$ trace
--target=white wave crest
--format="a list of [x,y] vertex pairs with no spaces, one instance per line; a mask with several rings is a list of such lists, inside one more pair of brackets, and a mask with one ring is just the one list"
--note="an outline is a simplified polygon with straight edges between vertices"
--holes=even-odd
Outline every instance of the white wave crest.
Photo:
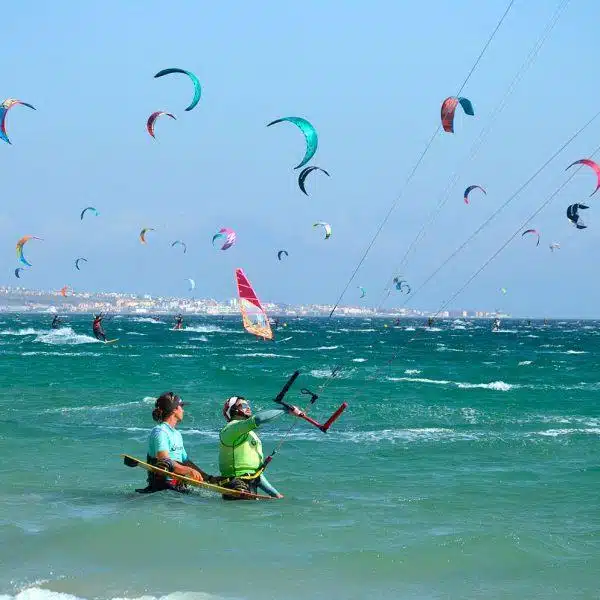
[[42,332],[35,338],[34,342],[55,345],[75,345],[93,343],[102,343],[93,336],[78,334],[70,327],[64,327],[59,329],[54,329],[46,332]]
[[401,377],[388,377],[388,381],[401,382],[424,383],[439,385],[452,385],[461,389],[487,389],[497,391],[509,391],[520,386],[513,384],[509,384],[502,381],[498,381],[487,383],[473,383],[457,382],[446,380],[437,380],[425,378]]
[[274,358],[296,358],[295,356],[289,355],[284,355],[272,353],[266,353],[257,352],[253,353],[245,353],[235,354],[236,357],[253,357]]
[[32,328],[24,328],[26,329],[12,330],[11,329],[0,331],[0,335],[24,336],[25,335],[36,335],[44,332],[40,330],[36,330]]
[[[74,595],[62,592],[57,592],[50,590],[37,587],[32,587],[23,590],[14,595],[0,595],[0,600],[92,600],[87,598]],[[201,592],[174,592],[167,595],[159,596],[154,596],[146,594],[129,598],[120,596],[111,600],[218,600],[223,598],[223,597]]]

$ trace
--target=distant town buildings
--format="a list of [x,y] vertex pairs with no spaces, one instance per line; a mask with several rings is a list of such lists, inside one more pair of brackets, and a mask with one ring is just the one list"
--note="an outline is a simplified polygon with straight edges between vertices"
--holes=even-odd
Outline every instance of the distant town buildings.
[[[33,312],[90,313],[107,312],[137,314],[162,314],[179,313],[203,315],[230,315],[239,313],[238,300],[234,298],[224,302],[213,299],[180,298],[110,292],[70,292],[64,298],[59,291],[41,291],[9,286],[0,288],[0,312]],[[403,318],[434,316],[431,311],[404,308],[376,309],[365,307],[339,306],[336,310],[336,316],[360,316],[367,317],[382,316]],[[334,305],[315,304],[293,305],[265,302],[263,306],[268,314],[274,316],[328,316]],[[440,318],[490,318],[511,316],[496,311],[466,310],[441,311],[436,316]]]

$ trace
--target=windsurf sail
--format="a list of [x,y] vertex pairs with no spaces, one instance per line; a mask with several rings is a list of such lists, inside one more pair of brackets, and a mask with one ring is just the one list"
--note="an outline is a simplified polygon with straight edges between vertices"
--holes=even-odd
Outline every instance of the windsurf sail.
[[244,327],[248,332],[261,338],[271,340],[273,336],[268,317],[248,279],[241,268],[237,268],[235,272],[239,298],[239,303]]

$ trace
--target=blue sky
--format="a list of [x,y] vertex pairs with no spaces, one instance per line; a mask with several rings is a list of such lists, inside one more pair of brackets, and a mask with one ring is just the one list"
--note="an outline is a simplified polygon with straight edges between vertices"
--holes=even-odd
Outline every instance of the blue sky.
[[[185,296],[188,276],[197,280],[196,296],[228,298],[235,294],[233,269],[242,266],[263,300],[333,304],[439,121],[440,101],[456,92],[506,7],[505,0],[438,2],[387,2],[217,3],[191,2],[9,3],[3,13],[2,95],[32,103],[38,111],[16,106],[7,117],[7,129],[14,146],[0,145],[3,168],[3,209],[0,215],[0,251],[5,258],[0,284],[16,284],[14,244],[25,233],[45,238],[25,248],[33,267],[22,275],[22,284],[30,288],[128,291]],[[344,300],[359,305],[358,284],[367,288],[366,306],[377,305],[396,264],[456,173],[459,179],[443,209],[401,273],[416,287],[598,109],[599,90],[594,61],[597,54],[597,7],[593,0],[570,3],[540,53],[493,124],[489,118],[560,2],[517,1],[463,92],[474,103],[476,118],[457,116],[456,134],[439,134]],[[567,204],[585,201],[596,184],[592,172],[584,169],[531,225],[543,233],[539,249],[532,240],[516,239],[456,301],[453,306],[506,310],[521,315],[598,316],[598,282],[592,270],[598,250],[600,219],[595,216],[595,197],[584,217],[589,229],[576,232],[564,217]],[[588,157],[600,142],[600,119],[577,140],[415,298],[414,306],[436,310],[565,179],[564,168],[578,158]],[[292,115],[307,117],[319,131],[319,148],[313,162],[332,174],[308,177],[309,198],[298,191],[294,170],[304,153],[303,138],[292,124],[264,127],[272,119]],[[184,112],[193,91],[184,75],[153,79],[154,73],[170,66],[195,71],[204,88],[196,110]],[[238,244],[226,252],[212,248],[211,237],[222,226],[237,230]],[[145,131],[146,118],[155,110],[172,111],[179,119],[157,121],[155,142]],[[470,184],[481,184],[489,193],[465,206],[461,192]],[[312,224],[320,219],[331,223],[334,235],[326,242]],[[490,131],[472,160],[465,161],[483,128]],[[78,220],[82,207],[96,205],[101,216]],[[155,227],[145,247],[137,241],[141,227]],[[169,245],[177,238],[188,243],[187,255]],[[90,261],[77,273],[72,262],[81,255]],[[288,249],[289,258],[277,262],[277,250]],[[548,244],[560,241],[562,249],[551,254]]]

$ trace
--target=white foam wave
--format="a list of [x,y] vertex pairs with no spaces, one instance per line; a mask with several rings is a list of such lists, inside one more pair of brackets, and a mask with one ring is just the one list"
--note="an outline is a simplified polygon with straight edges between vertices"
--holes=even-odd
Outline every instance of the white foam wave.
[[533,361],[529,360],[526,360],[518,362],[518,366],[524,366],[531,365]]
[[39,334],[44,333],[44,331],[38,330],[31,328],[24,328],[26,329],[13,330],[11,329],[0,331],[0,335],[24,336],[25,335],[35,335]]
[[74,356],[91,357],[98,357],[103,355],[102,353],[90,352],[75,352],[39,351],[30,351],[26,352],[23,352],[19,355],[24,356],[34,356],[38,355],[51,356],[70,357]]
[[201,336],[199,337],[190,337],[189,340],[192,341],[196,341],[207,342],[209,341],[207,337],[205,336]]
[[355,358],[351,360],[353,361],[351,362],[360,363],[365,362],[369,359],[363,358]]
[[144,336],[148,335],[147,334],[139,332],[127,331],[128,332],[124,332],[128,335]]
[[[332,373],[332,369],[313,369],[308,373],[312,376],[316,378],[327,378],[331,377]],[[341,379],[350,378],[353,371],[353,369],[344,369],[339,371],[335,375],[335,379]]]
[[64,327],[59,329],[50,330],[46,332],[42,332],[35,338],[34,342],[43,343],[53,345],[75,345],[93,343],[95,344],[102,343],[93,336],[78,334],[70,327]]
[[586,351],[574,350],[568,350],[562,353],[565,354],[577,355],[581,354],[587,354],[587,352]]
[[596,435],[600,435],[600,428],[586,428],[582,429],[572,428],[566,428],[564,429],[551,429],[543,431],[534,432],[534,433],[530,435],[537,435],[547,437],[557,437],[561,436],[577,434]]
[[236,333],[242,333],[238,331],[231,331],[225,330],[217,326],[211,325],[195,325],[193,326],[189,326],[185,327],[182,331],[186,332],[205,333],[215,333],[219,332]]
[[401,377],[388,377],[388,381],[401,382],[424,383],[438,385],[452,385],[461,389],[487,389],[497,391],[509,391],[520,386],[514,384],[509,384],[502,381],[496,381],[488,383],[473,383],[457,382],[446,380],[437,380],[425,378]]
[[321,346],[316,348],[316,350],[332,350],[337,349],[340,347],[336,345],[332,345],[334,346]]
[[266,353],[257,352],[253,353],[245,353],[235,354],[236,357],[254,357],[275,358],[296,358],[295,356],[289,355],[284,355],[272,353]]
[[421,370],[417,369],[406,369],[404,372],[404,374],[410,375],[419,374],[421,373]]
[[[9,595],[0,595],[0,600],[92,600],[87,598],[74,595],[63,592],[57,592],[50,590],[37,587],[33,587],[22,590],[13,596]],[[223,597],[201,592],[175,592],[161,596],[157,596],[147,595],[131,597],[116,597],[111,600],[218,600]]]
[[135,322],[145,323],[160,324],[164,324],[164,322],[163,321],[148,317],[133,317],[131,320]]
[[473,388],[488,389],[498,391],[509,391],[515,387],[519,387],[513,384],[509,384],[502,381],[493,381],[495,382],[474,384],[466,383],[456,383],[457,387],[463,389],[475,389]]
[[170,353],[168,354],[161,354],[160,356],[163,358],[193,358],[193,355],[189,354]]

